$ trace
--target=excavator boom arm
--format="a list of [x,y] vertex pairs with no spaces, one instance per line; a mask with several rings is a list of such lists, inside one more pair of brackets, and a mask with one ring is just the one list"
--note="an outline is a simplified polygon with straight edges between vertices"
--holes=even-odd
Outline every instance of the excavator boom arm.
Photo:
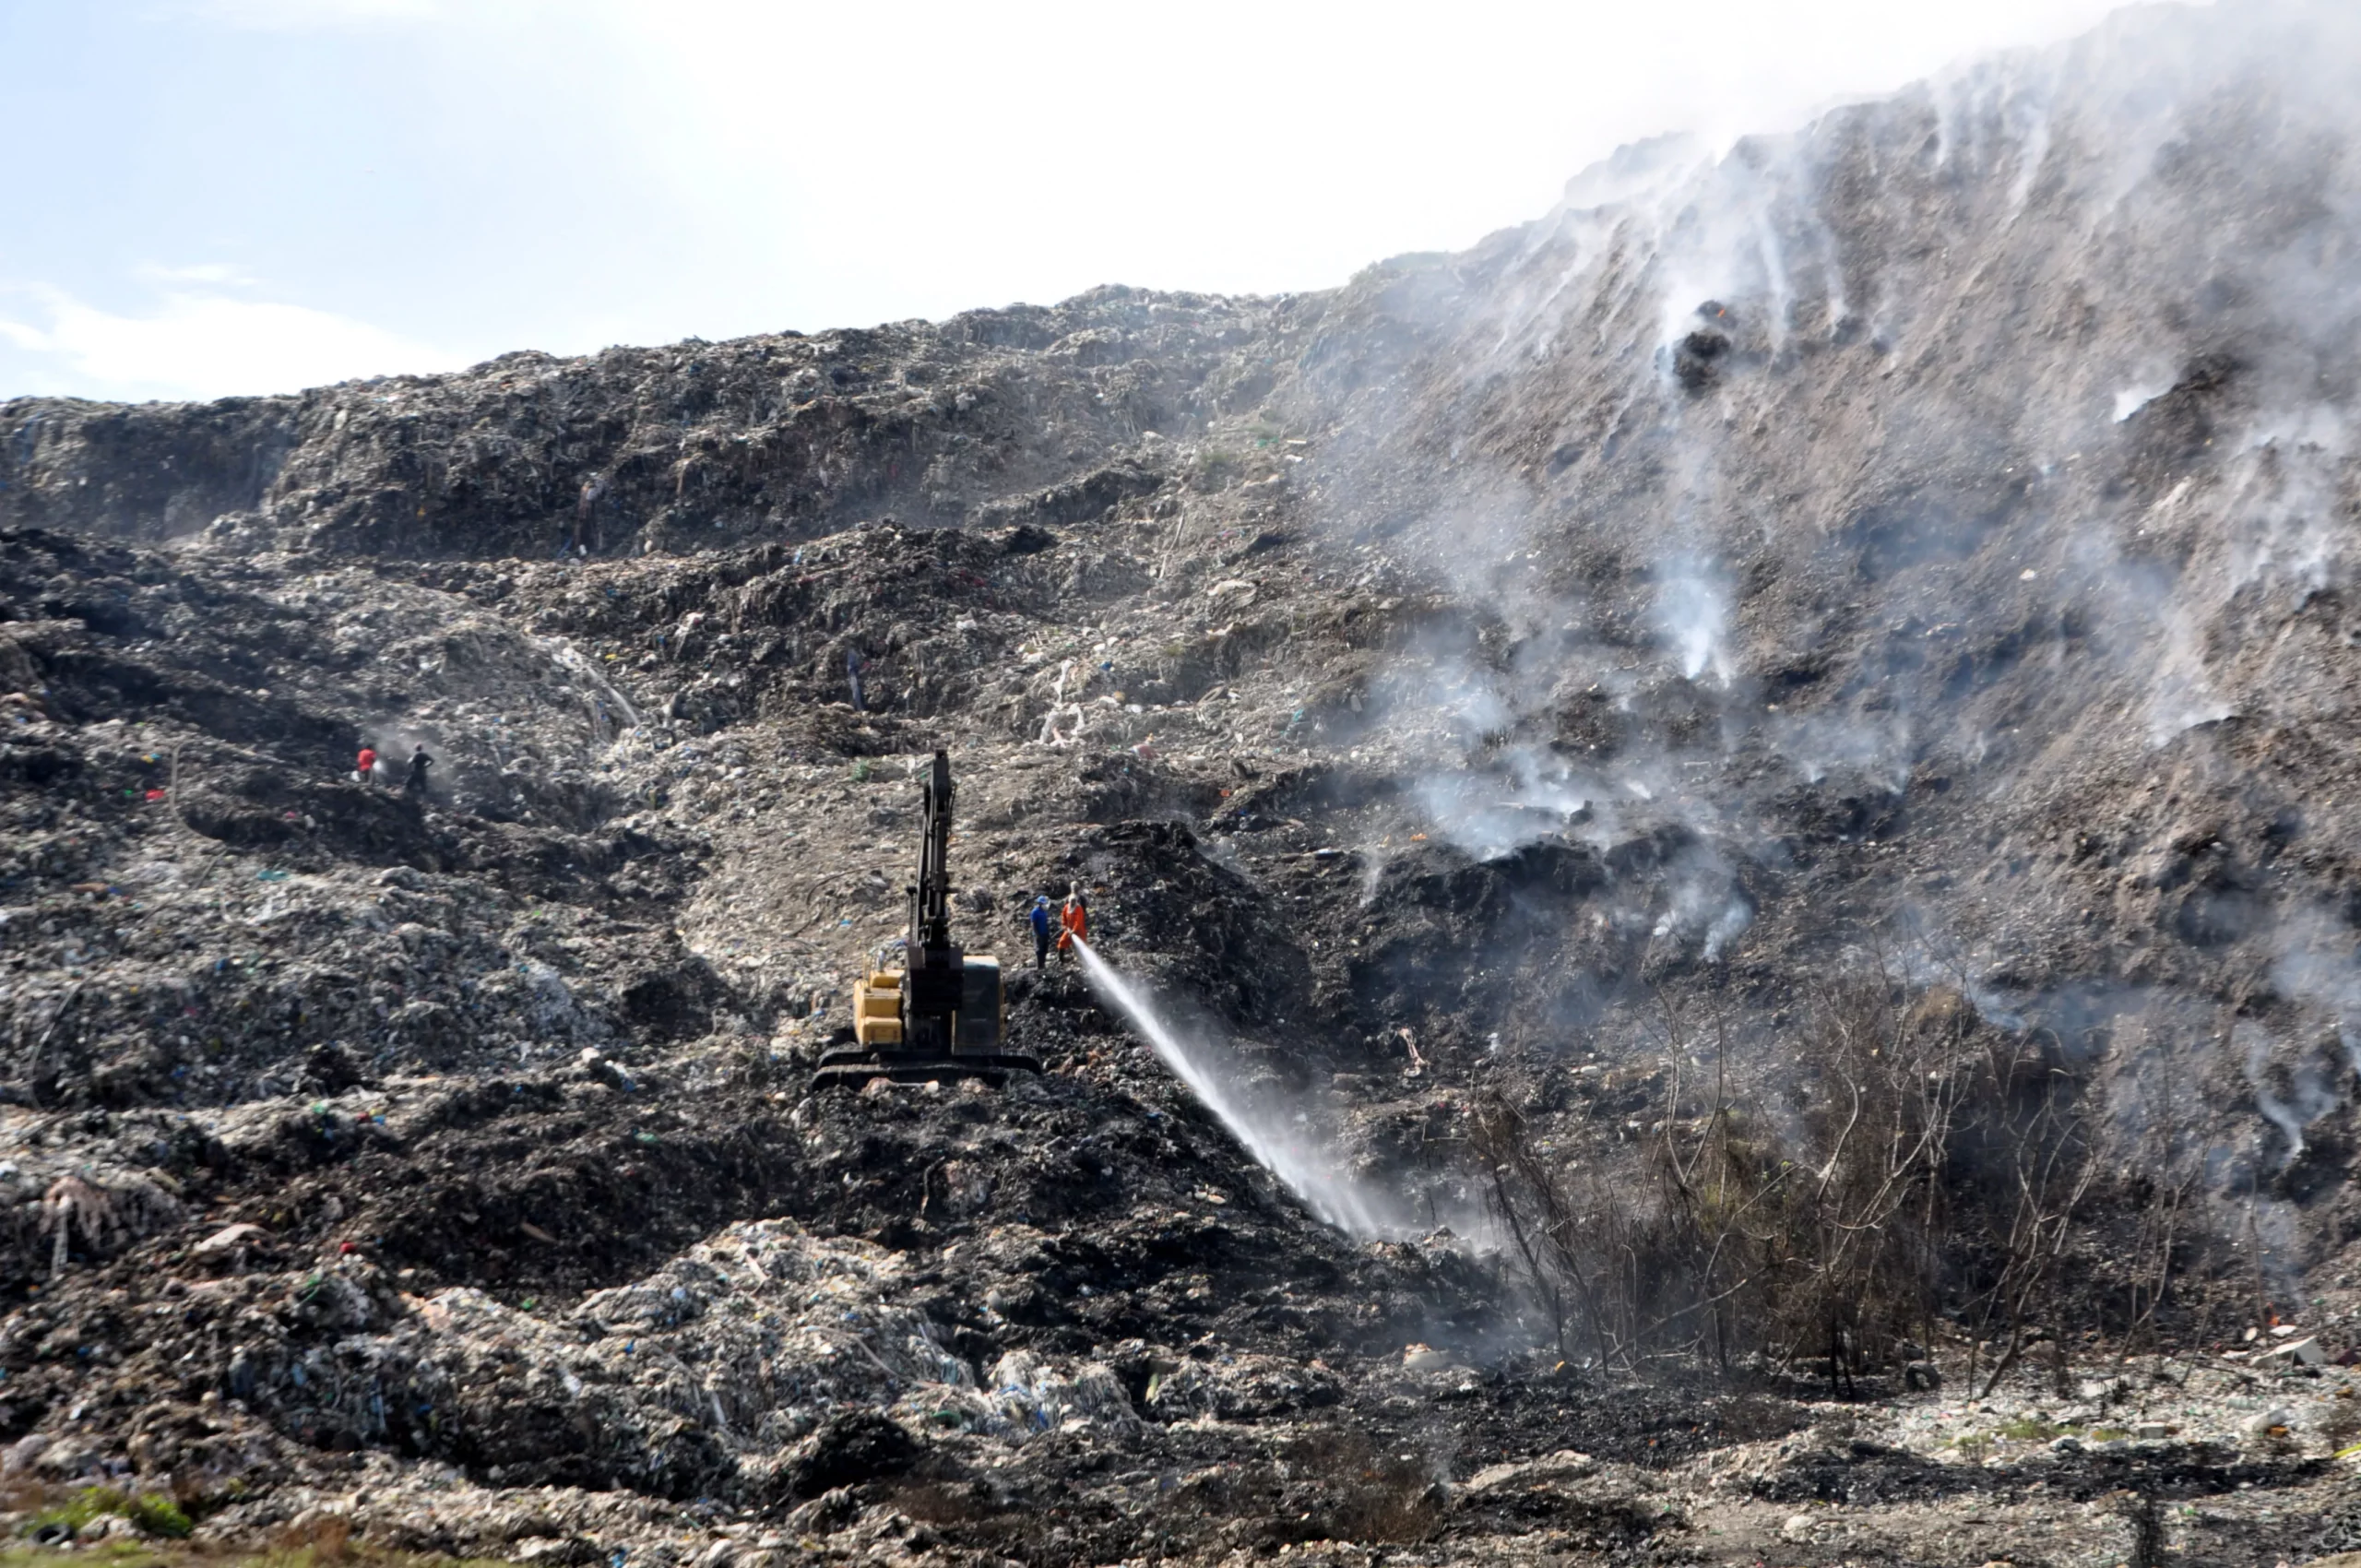
[[941,949],[950,944],[949,897],[950,891],[949,861],[953,790],[947,752],[936,751],[923,788],[923,832],[919,879],[911,890],[911,909],[908,945],[913,954],[922,949]]
[[1009,1071],[1038,1072],[1037,1059],[1003,1051],[1004,995],[998,961],[987,956],[967,956],[951,932],[949,853],[954,794],[947,752],[937,750],[922,780],[922,835],[918,879],[908,887],[909,917],[903,968],[897,972],[881,964],[854,985],[853,1043],[824,1053],[814,1085],[859,1087],[879,1077],[910,1081],[967,1076],[997,1082]]

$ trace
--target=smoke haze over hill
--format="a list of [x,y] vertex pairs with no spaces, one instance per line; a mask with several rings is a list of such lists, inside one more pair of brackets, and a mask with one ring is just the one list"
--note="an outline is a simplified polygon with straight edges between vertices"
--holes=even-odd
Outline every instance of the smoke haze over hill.
[[[1101,286],[1052,305],[481,364],[198,404],[0,403],[0,1431],[30,1475],[187,1485],[242,1539],[334,1491],[370,1539],[507,1551],[522,1488],[564,1558],[778,1553],[805,1537],[874,1561],[1206,1561],[1323,1541],[1464,1560],[1637,1561],[1668,1538],[1911,1564],[1983,1556],[2129,1562],[2152,1526],[2190,1561],[2271,1563],[2361,1542],[2331,1361],[2361,1351],[2361,620],[2353,612],[2361,366],[2361,23],[2342,7],[2135,7],[2058,46],[1985,57],[1772,135],[1638,140],[1574,177],[1535,220],[1286,294]],[[1009,1036],[1050,1069],[1003,1085],[811,1092],[851,984],[901,927],[917,765],[941,748],[957,771],[956,931],[1007,964]],[[1086,892],[1099,978],[1033,952],[1023,909]],[[361,742],[436,755],[433,789],[400,798],[349,778]]]

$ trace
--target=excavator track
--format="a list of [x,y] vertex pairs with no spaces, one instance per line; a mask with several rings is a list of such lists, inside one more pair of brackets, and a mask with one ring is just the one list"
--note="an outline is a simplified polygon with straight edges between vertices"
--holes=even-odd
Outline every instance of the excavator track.
[[966,1054],[949,1058],[924,1056],[905,1057],[896,1053],[848,1048],[825,1052],[813,1079],[813,1088],[862,1087],[877,1078],[897,1083],[944,1083],[974,1078],[998,1088],[1012,1072],[1040,1073],[1039,1060],[1027,1055],[1003,1052]]

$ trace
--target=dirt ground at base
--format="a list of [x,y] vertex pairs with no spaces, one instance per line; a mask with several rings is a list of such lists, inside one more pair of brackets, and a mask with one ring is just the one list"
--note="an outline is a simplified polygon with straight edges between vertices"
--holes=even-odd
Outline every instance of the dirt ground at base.
[[[2361,1050],[2361,677],[2354,596],[2356,126],[2327,22],[2146,7],[2058,51],[1995,63],[1711,156],[1651,142],[1580,178],[1549,216],[1455,255],[1395,257],[1334,291],[1245,300],[1121,289],[931,324],[548,357],[208,405],[0,404],[0,1484],[24,1540],[82,1560],[178,1530],[198,1561],[265,1547],[616,1568],[1151,1563],[2301,1564],[2359,1550]],[[939,749],[955,769],[954,933],[1005,965],[1008,1038],[1044,1066],[1007,1080],[815,1092],[856,980],[906,927],[922,768]],[[1835,1189],[1872,1090],[1925,1108],[1864,1218],[1772,1198]],[[1094,950],[1145,1004],[1033,945],[1026,911],[1082,892]],[[1910,1258],[1845,1300],[1788,1289],[1870,1231]]]

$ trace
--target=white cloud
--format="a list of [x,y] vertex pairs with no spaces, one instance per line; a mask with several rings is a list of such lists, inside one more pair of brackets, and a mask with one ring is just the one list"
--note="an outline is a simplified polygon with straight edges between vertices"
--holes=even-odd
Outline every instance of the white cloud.
[[0,343],[13,345],[27,362],[26,374],[12,377],[56,392],[84,392],[111,397],[199,398],[291,391],[364,375],[446,370],[464,359],[352,318],[299,305],[190,291],[168,292],[151,314],[134,316],[101,311],[59,290],[37,286],[14,291],[31,303],[41,324],[0,315]]
[[1541,216],[1570,177],[1624,141],[1684,129],[1718,145],[1741,133],[1789,129],[1834,99],[1889,90],[1966,53],[2062,37],[2098,19],[2118,0],[1980,0],[1976,6],[1898,6],[1891,0],[1465,0],[1451,8],[1404,0],[1273,4],[1257,0],[1110,7],[1077,0],[910,0],[892,7],[724,0],[599,0],[578,15],[628,41],[645,78],[628,102],[662,106],[645,134],[693,210],[745,209],[778,215],[769,240],[806,299],[822,304],[803,327],[1055,296],[1099,282],[1257,291],[1332,285],[1390,253],[1469,245],[1489,231]]
[[423,20],[437,17],[444,9],[438,0],[183,0],[188,11],[204,19],[224,25],[268,31],[300,31],[366,22]]
[[134,267],[134,274],[144,280],[160,285],[194,284],[219,286],[251,286],[258,280],[248,270],[233,264],[215,263],[176,266],[151,263]]

